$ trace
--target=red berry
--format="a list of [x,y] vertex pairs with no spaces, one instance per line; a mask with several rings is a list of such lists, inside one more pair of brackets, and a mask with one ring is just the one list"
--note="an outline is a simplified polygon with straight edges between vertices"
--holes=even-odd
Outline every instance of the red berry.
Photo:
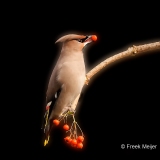
[[84,141],[84,137],[82,136],[78,136],[77,141],[79,142],[83,142]]
[[92,37],[91,37],[93,41],[96,41],[97,40],[97,36],[96,35],[92,35]]
[[71,143],[70,141],[71,145],[77,145],[77,140],[76,139],[72,139]]
[[72,147],[76,148],[77,145],[73,144],[71,144],[71,148]]
[[53,123],[57,126],[59,125],[60,121],[56,119],[52,121],[54,122]]
[[81,148],[79,149],[83,148],[83,144],[80,142],[81,143],[77,143],[77,148]]
[[63,139],[69,144],[70,143],[72,139],[68,136]]
[[68,129],[69,131],[69,127],[66,123],[63,127],[63,129],[67,131]]

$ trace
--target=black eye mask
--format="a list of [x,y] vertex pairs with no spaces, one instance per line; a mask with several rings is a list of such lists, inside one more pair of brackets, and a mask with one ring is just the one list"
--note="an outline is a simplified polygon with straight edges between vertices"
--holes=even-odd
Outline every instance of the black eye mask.
[[76,39],[77,41],[83,43],[88,37],[87,35],[86,38],[80,39]]

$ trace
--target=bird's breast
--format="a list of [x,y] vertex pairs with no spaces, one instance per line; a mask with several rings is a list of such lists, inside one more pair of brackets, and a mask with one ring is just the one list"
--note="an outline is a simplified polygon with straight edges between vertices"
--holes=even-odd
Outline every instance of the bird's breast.
[[85,68],[84,61],[81,61],[77,60],[79,61],[73,60],[75,61],[65,61],[59,66],[57,79],[61,84],[68,83],[84,83],[85,77]]

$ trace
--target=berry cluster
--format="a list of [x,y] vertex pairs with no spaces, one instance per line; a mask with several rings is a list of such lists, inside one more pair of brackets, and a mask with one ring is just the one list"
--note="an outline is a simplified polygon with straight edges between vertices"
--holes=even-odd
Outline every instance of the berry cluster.
[[83,143],[82,142],[84,141],[84,137],[82,136],[78,136],[77,139],[73,139],[69,136],[68,136],[64,138],[65,142],[71,146],[75,148],[81,148],[79,149],[83,148]]
[[[63,129],[67,132],[69,131],[70,132],[70,136],[68,136],[64,138],[65,142],[71,146],[72,147],[81,149],[83,148],[83,144],[84,138],[82,131],[76,121],[74,120],[71,126],[71,129],[68,124],[64,124],[63,127]],[[53,122],[54,125],[57,126],[60,124],[60,121],[56,119],[54,119]],[[77,127],[75,126],[78,126],[82,134],[81,136],[77,136]]]

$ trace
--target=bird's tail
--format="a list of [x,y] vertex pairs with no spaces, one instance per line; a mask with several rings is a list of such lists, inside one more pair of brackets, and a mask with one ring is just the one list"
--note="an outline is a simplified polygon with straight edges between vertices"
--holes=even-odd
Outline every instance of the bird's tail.
[[52,128],[50,121],[48,121],[46,126],[44,130],[45,137],[44,142],[44,146],[46,146],[48,144],[50,136],[51,126]]
[[51,119],[50,115],[51,117],[51,112],[49,111],[53,111],[53,109],[55,105],[56,101],[58,98],[60,94],[61,90],[60,88],[56,93],[53,99],[48,104],[47,102],[46,109],[44,116],[42,128],[44,131],[45,138],[44,142],[44,146],[46,146],[46,144],[48,144],[50,136],[51,131],[53,128],[53,121],[52,123],[53,117],[52,115],[52,119]]
[[45,136],[44,145],[45,147],[47,143],[48,144],[49,139],[50,135],[51,125],[50,126],[50,121],[48,120],[49,116],[50,106],[51,106],[51,102],[49,102],[46,106],[46,110],[44,115],[42,127],[41,129],[43,129]]

